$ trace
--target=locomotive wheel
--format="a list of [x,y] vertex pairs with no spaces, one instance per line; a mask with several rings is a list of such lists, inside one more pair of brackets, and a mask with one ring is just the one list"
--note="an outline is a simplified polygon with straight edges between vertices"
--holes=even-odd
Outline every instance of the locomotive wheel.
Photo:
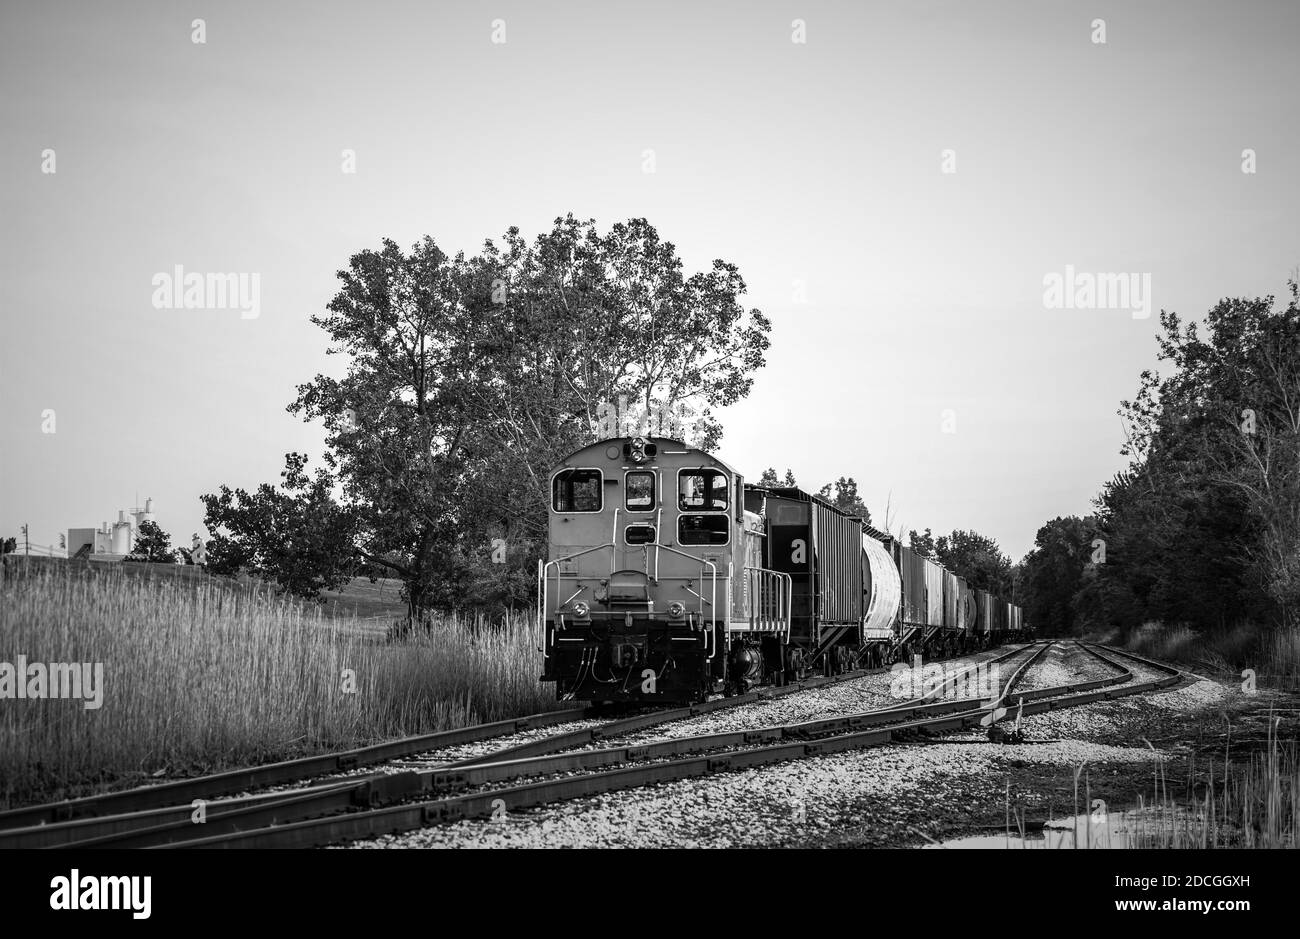
[[783,666],[784,684],[796,683],[800,679],[801,651],[797,648],[792,646],[785,649],[783,655]]

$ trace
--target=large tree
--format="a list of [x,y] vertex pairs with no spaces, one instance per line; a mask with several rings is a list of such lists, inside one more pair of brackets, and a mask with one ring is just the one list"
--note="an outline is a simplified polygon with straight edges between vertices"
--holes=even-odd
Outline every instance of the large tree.
[[952,572],[966,579],[971,588],[989,591],[1005,599],[1011,599],[1013,582],[1011,561],[1001,550],[996,540],[973,531],[954,530],[950,535],[938,537],[935,542],[935,553],[937,560]]
[[913,530],[909,532],[909,544],[918,554],[936,561],[953,573],[966,579],[970,588],[986,590],[1006,599],[1011,599],[1013,582],[1011,561],[1001,550],[996,540],[973,531],[954,530],[950,535],[933,536],[928,527],[922,534]]
[[1071,516],[1057,518],[1043,525],[1037,533],[1034,547],[1022,561],[1017,582],[1017,594],[1029,622],[1049,634],[1066,635],[1076,632],[1075,599],[1084,582],[1085,575],[1096,563],[1092,556],[1102,557],[1093,546],[1097,530],[1096,520]]
[[869,525],[871,520],[870,511],[858,494],[858,485],[852,477],[840,477],[833,483],[828,483],[820,490],[819,495],[835,504],[837,508],[848,514],[861,517]]
[[286,455],[279,487],[264,483],[251,492],[222,485],[218,493],[203,495],[206,528],[214,535],[206,544],[207,568],[214,573],[235,574],[244,571],[275,583],[289,593],[306,598],[317,598],[322,590],[339,587],[361,570],[355,547],[357,536],[357,514],[334,499],[332,477],[323,468],[308,476],[305,455],[292,453]]
[[936,559],[936,553],[935,540],[930,529],[926,528],[923,533],[909,529],[908,538],[909,547],[917,554],[925,558]]
[[133,561],[163,563],[169,563],[174,561],[169,534],[164,531],[153,521],[146,520],[141,522],[131,552],[127,555],[126,560]]
[[347,359],[343,377],[319,376],[300,386],[290,411],[326,426],[326,467],[357,526],[352,547],[359,557],[402,578],[413,617],[428,608],[523,601],[532,591],[532,566],[544,547],[547,472],[565,454],[595,437],[609,408],[624,399],[644,410],[690,414],[699,444],[715,446],[721,434],[715,410],[746,396],[767,349],[770,325],[761,312],[740,305],[746,286],[735,266],[718,260],[706,271],[686,275],[674,249],[642,218],[602,231],[569,215],[530,243],[514,228],[473,257],[447,255],[428,237],[405,253],[393,242],[354,255],[325,314],[312,318],[329,336],[331,352]]

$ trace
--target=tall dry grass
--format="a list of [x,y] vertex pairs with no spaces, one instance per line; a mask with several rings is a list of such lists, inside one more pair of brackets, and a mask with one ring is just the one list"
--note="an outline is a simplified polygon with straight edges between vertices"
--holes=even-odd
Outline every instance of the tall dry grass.
[[1266,627],[1246,623],[1203,632],[1194,631],[1184,625],[1167,625],[1150,621],[1132,632],[1124,643],[1129,650],[1161,660],[1183,663],[1222,672],[1234,672],[1247,668],[1255,670],[1260,678],[1272,685],[1294,689],[1300,687],[1300,631]]
[[1151,803],[1139,810],[1131,846],[1142,848],[1204,849],[1209,848],[1300,848],[1300,757],[1295,740],[1281,742],[1271,730],[1266,748],[1240,763],[1230,763],[1228,751],[1221,767],[1211,766],[1210,781],[1201,797],[1180,802],[1171,797],[1162,771],[1158,772]]
[[[345,619],[324,619],[318,609],[256,590],[234,590],[213,582],[181,583],[47,569],[0,577],[0,662],[83,662],[103,662],[103,705],[90,711],[78,700],[0,700],[0,801],[7,804],[76,794],[95,783],[138,780],[141,775],[204,771],[365,744],[389,738],[516,716],[553,707],[553,690],[537,681],[542,666],[536,640],[523,618],[495,626],[453,617],[432,623],[433,629],[396,641],[367,635]],[[344,670],[355,672],[355,693],[344,692]]]

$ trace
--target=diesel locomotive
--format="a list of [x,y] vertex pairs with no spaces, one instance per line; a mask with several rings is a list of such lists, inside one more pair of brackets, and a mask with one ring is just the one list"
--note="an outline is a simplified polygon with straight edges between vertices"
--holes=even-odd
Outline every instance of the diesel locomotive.
[[1020,637],[1027,632],[1019,607],[967,585],[966,581],[820,497],[797,488],[752,485],[718,458],[675,439],[627,437],[597,441],[574,452],[551,472],[548,555],[538,566],[538,623],[543,639],[544,681],[554,681],[560,699],[686,703],[804,678],[815,672],[834,675],[853,668],[882,666],[918,652],[941,656]]

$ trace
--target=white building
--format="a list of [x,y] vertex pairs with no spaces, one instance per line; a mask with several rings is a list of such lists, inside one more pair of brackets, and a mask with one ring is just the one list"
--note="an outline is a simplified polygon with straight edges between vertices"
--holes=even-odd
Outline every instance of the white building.
[[136,508],[128,512],[120,509],[117,521],[110,527],[108,522],[103,522],[100,528],[79,528],[69,529],[67,535],[67,554],[69,558],[83,557],[95,561],[120,561],[133,549],[142,522],[155,520],[151,498],[148,498],[143,509]]

